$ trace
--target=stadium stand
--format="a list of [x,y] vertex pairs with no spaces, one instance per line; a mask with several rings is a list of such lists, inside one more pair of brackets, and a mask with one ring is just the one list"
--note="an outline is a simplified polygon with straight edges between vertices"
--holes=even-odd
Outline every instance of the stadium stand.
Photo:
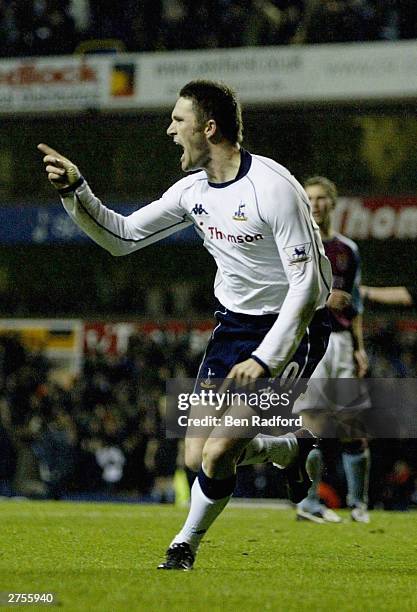
[[292,43],[318,43],[408,39],[417,37],[417,10],[413,2],[391,0],[383,3],[370,0],[262,0],[247,2],[240,0],[207,0],[196,3],[189,0],[166,0],[138,2],[128,0],[121,3],[90,0],[38,0],[7,2],[3,0],[0,4],[0,57],[14,57],[32,55],[54,55],[73,53],[79,44],[89,40],[112,39],[122,41],[128,51],[145,51],[232,47],[258,45],[280,45]]

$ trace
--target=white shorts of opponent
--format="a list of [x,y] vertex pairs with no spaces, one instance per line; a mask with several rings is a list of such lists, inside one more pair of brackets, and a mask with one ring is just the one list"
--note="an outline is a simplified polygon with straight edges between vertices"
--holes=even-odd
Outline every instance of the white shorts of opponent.
[[[307,390],[294,404],[293,413],[297,414],[306,410],[323,410],[333,412],[344,410],[353,411],[362,410],[370,407],[370,401],[365,382],[356,377],[356,366],[354,356],[353,340],[350,331],[339,331],[331,333],[327,350],[323,358],[318,365],[312,375]],[[341,381],[339,379],[350,379]]]

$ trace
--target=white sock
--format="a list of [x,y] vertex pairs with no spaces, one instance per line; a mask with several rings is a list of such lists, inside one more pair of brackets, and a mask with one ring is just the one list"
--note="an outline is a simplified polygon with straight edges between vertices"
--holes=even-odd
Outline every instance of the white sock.
[[174,538],[171,544],[183,542],[187,542],[195,554],[199,544],[208,529],[227,504],[231,496],[230,495],[221,499],[210,499],[202,492],[198,477],[194,481],[191,491],[191,506],[185,523],[181,530]]
[[291,432],[282,436],[271,436],[263,434],[259,434],[249,443],[245,449],[242,460],[238,461],[238,465],[250,465],[258,463],[272,462],[278,466],[285,468],[295,459],[298,454],[298,444],[296,436]]

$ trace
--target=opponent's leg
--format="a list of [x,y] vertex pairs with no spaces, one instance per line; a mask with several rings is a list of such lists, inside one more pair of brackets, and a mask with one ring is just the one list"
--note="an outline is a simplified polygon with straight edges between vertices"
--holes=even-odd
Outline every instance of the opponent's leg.
[[325,438],[320,440],[320,447],[313,449],[307,457],[306,466],[307,472],[311,480],[311,484],[306,495],[297,505],[296,516],[297,520],[307,520],[321,524],[328,522],[336,523],[341,522],[341,518],[333,511],[320,502],[318,489],[323,476],[325,462],[324,453],[328,461],[329,449],[332,445],[332,440],[327,437],[329,434],[329,416],[326,410],[306,410],[301,413],[304,423],[317,435]]
[[347,503],[352,509],[351,515],[353,520],[357,522],[369,523],[370,519],[367,511],[370,463],[370,455],[366,440],[362,439],[343,443],[342,461],[346,477],[348,493],[347,496]]
[[311,451],[307,459],[306,468],[312,480],[311,485],[305,498],[297,504],[296,516],[298,520],[309,520],[318,523],[324,523],[325,521],[322,512],[322,505],[321,505],[318,493],[318,487],[322,478],[323,463],[321,450],[317,448]]

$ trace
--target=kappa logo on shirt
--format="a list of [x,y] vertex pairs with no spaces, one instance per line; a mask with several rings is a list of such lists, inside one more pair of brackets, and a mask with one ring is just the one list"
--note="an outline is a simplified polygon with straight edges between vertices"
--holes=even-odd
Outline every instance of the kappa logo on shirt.
[[204,214],[208,215],[208,213],[203,206],[203,204],[199,203],[198,203],[192,208],[191,213],[192,213],[196,215],[200,215]]
[[245,221],[249,218],[245,215],[245,213],[243,209],[247,206],[241,201],[239,205],[232,218],[235,220],[240,221]]
[[310,253],[311,247],[311,242],[295,245],[287,247],[283,247],[288,258],[289,265],[296,265],[303,264],[312,260]]

